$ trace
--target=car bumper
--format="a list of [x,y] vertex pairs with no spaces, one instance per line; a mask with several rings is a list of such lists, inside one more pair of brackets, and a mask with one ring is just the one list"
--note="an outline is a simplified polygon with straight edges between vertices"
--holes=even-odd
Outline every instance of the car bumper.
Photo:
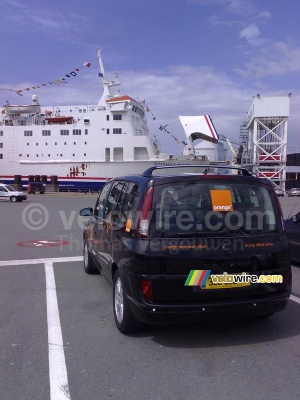
[[193,322],[209,320],[218,320],[257,317],[281,311],[286,307],[291,292],[287,290],[276,294],[269,295],[259,298],[236,299],[229,301],[224,301],[216,303],[184,304],[159,304],[141,303],[129,298],[131,309],[137,319],[145,323],[154,324],[165,324],[176,323]]

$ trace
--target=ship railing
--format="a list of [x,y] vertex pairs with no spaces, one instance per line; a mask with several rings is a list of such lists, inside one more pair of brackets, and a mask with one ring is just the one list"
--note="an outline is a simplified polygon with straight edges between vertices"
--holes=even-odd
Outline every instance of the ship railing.
[[139,130],[140,131],[135,130],[133,133],[133,136],[149,136],[149,133],[147,131],[143,131]]

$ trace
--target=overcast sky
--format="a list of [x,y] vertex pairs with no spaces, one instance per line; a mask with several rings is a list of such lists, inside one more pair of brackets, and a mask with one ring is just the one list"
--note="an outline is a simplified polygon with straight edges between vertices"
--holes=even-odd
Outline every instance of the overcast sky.
[[[2,0],[0,22],[1,49],[0,54],[0,88],[21,89],[58,79],[87,62],[91,62],[91,68],[83,67],[76,77],[67,78],[67,84],[51,85],[24,93],[22,97],[11,91],[0,90],[0,106],[7,100],[12,104],[30,104],[32,94],[36,94],[42,106],[65,104],[97,103],[102,92],[101,81],[98,77],[97,49],[101,47],[107,76],[112,79],[117,71],[122,85],[122,93],[145,101],[156,120],[152,119],[151,113],[147,113],[151,133],[157,136],[164,149],[172,153],[180,152],[181,148],[172,137],[157,128],[161,125],[176,120],[179,115],[210,115],[218,132],[238,143],[239,124],[243,121],[255,95],[272,96],[292,94],[288,133],[288,153],[300,150],[300,26],[299,22],[300,0],[85,0],[53,0],[49,2],[39,2],[35,0]],[[185,138],[179,122],[169,125],[169,131],[181,140]]]

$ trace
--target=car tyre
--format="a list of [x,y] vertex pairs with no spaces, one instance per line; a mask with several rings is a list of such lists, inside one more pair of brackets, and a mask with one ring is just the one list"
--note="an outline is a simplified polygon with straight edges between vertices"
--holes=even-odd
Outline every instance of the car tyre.
[[84,243],[83,255],[83,259],[84,269],[87,274],[95,274],[99,273],[99,272],[90,254],[90,253],[87,240],[85,240]]
[[11,196],[10,199],[11,202],[17,202],[17,197],[15,196]]
[[143,324],[135,318],[132,312],[127,298],[127,294],[126,289],[124,284],[119,270],[117,270],[114,277],[113,294],[113,305],[114,317],[116,325],[120,332],[124,334],[136,333],[142,328]]

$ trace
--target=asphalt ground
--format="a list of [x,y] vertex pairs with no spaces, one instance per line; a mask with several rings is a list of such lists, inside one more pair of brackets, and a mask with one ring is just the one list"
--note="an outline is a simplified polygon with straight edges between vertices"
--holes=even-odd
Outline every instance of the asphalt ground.
[[[177,399],[250,400],[299,399],[300,341],[300,296],[300,266],[293,266],[293,300],[289,301],[287,309],[266,320],[234,321],[196,325],[162,326],[150,326],[139,334],[128,336],[120,334],[114,324],[112,308],[112,286],[100,275],[90,276],[85,274],[82,265],[82,217],[78,217],[78,212],[82,207],[94,206],[96,195],[30,195],[27,201],[20,203],[0,202],[0,225],[1,229],[0,258],[0,400],[44,400],[134,399],[161,400]],[[285,217],[300,210],[300,198],[284,198],[280,199]]]

